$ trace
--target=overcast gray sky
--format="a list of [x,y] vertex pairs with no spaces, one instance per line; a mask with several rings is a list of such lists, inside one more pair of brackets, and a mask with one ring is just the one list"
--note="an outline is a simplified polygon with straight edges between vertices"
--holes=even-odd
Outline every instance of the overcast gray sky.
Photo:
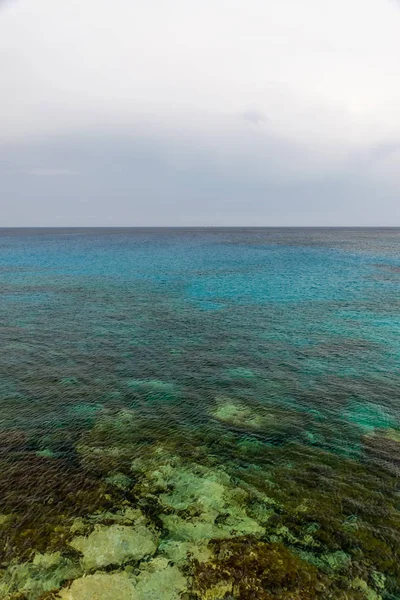
[[0,0],[0,226],[114,225],[400,225],[400,2],[394,0],[157,0]]

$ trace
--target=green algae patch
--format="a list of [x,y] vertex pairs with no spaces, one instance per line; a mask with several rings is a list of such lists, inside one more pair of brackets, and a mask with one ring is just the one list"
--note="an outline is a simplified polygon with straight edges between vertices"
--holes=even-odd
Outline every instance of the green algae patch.
[[60,380],[59,383],[64,386],[74,386],[79,384],[79,382],[77,378],[75,377],[65,377]]
[[8,523],[12,520],[13,516],[12,514],[1,514],[0,512],[0,527],[7,524]]
[[118,488],[122,490],[128,490],[131,484],[131,479],[126,476],[125,474],[118,472],[117,473],[113,473],[106,478],[105,482]]
[[355,578],[352,583],[352,587],[356,590],[358,590],[362,593],[364,600],[382,600],[382,596],[378,594],[375,590],[368,586],[367,582],[359,578]]
[[267,448],[271,445],[262,442],[254,437],[246,436],[242,438],[237,442],[237,447],[240,452],[244,455],[250,456],[257,456]]
[[352,558],[343,551],[332,552],[334,553],[316,554],[305,551],[296,551],[296,554],[306,561],[315,566],[322,571],[328,573],[332,573],[340,571],[345,571],[349,566]]
[[36,452],[36,456],[44,458],[53,459],[58,457],[58,454],[54,452],[50,449],[48,448],[46,448],[42,450]]
[[157,548],[157,537],[154,532],[141,523],[139,523],[132,527],[116,524],[110,526],[96,525],[92,533],[88,537],[81,536],[74,538],[69,544],[83,555],[82,560],[82,565],[85,570],[89,571],[112,565],[121,565],[129,561],[138,561],[147,556],[153,555]]

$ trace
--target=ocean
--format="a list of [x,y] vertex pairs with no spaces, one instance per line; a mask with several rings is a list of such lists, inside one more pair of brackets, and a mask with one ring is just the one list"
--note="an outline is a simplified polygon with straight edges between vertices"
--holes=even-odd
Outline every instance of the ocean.
[[400,229],[322,228],[63,228],[57,229],[0,229],[0,557],[0,599],[122,600],[303,599],[375,600],[400,598]]

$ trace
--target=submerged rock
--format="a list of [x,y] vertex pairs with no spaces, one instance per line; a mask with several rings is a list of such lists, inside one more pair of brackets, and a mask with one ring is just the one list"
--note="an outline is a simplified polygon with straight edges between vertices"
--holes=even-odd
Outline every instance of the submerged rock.
[[148,380],[130,379],[127,383],[128,387],[133,393],[137,393],[139,397],[144,396],[147,402],[155,403],[162,402],[171,402],[175,400],[179,394],[179,392],[174,384],[172,383],[159,380]]
[[117,524],[124,525],[145,524],[146,520],[143,514],[139,509],[135,509],[130,506],[126,506],[114,512],[109,510],[99,511],[88,515],[84,518],[79,517],[73,520],[72,524],[69,530],[70,534],[88,535],[92,530],[94,525],[104,525]]
[[162,546],[162,553],[181,564],[185,561],[185,557],[206,560],[208,555],[207,546],[210,539],[226,539],[237,536],[248,535],[259,536],[265,534],[265,528],[249,515],[246,509],[249,498],[247,491],[236,487],[228,474],[223,469],[215,469],[192,463],[183,463],[179,457],[164,453],[162,457],[158,448],[153,459],[135,461],[132,466],[137,475],[141,469],[140,480],[136,487],[136,493],[143,494],[145,502],[151,497],[156,499],[159,512],[158,517],[168,532],[167,537]]
[[226,397],[217,397],[213,408],[210,413],[211,417],[223,423],[234,427],[264,434],[272,439],[276,438],[283,441],[294,438],[298,435],[301,436],[304,431],[304,415],[299,412],[292,410],[278,408],[274,406],[270,406],[238,400]]
[[157,557],[145,565],[137,579],[134,598],[138,600],[178,600],[183,592],[187,589],[187,581],[177,566],[170,565],[168,559],[161,557]]
[[255,535],[261,535],[266,531],[256,521],[247,516],[243,510],[236,507],[228,507],[226,515],[220,514],[224,516],[222,521],[217,521],[206,514],[188,521],[176,515],[166,515],[162,517],[163,522],[168,531],[171,538],[180,541],[193,541],[198,545],[212,539],[225,539],[233,537],[252,534]]
[[96,525],[94,530],[88,537],[80,536],[73,539],[69,544],[75,549],[83,554],[82,565],[84,569],[89,571],[111,565],[121,565],[128,561],[134,560],[135,561],[141,560],[143,557],[153,555],[157,548],[157,538],[156,534],[143,524],[139,523],[132,527],[116,524],[110,526]]
[[97,573],[74,580],[69,588],[64,589],[60,591],[59,596],[62,600],[138,600],[135,594],[134,581],[128,577],[123,573]]
[[107,573],[96,573],[73,581],[70,587],[62,590],[59,595],[62,600],[178,600],[187,588],[187,582],[185,578],[177,567],[169,564],[167,559],[159,557],[145,564],[138,576],[132,576],[125,572]]
[[240,402],[227,398],[217,398],[215,408],[211,411],[211,416],[218,420],[231,425],[239,427],[244,427],[250,429],[261,429],[265,423],[265,417],[258,414],[251,408]]
[[176,565],[182,565],[193,559],[199,562],[199,563],[208,561],[211,557],[211,552],[208,547],[208,540],[201,540],[197,543],[192,540],[188,542],[172,540],[167,540],[160,545],[159,550],[161,554],[166,556]]
[[36,600],[41,597],[47,592],[58,590],[65,581],[81,576],[81,568],[71,560],[65,557],[61,556],[60,552],[43,554],[36,553],[32,562],[19,564],[11,566],[4,575],[0,584],[0,597],[5,599],[9,598],[22,597],[28,600]]

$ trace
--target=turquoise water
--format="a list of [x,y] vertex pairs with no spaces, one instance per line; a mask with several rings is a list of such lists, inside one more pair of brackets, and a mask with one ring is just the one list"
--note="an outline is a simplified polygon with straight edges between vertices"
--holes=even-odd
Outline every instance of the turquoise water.
[[[0,314],[2,347],[0,377],[0,493],[1,563],[0,598],[53,598],[56,591],[69,600],[97,598],[209,599],[400,598],[400,294],[400,229],[60,229],[56,230],[0,230]],[[132,537],[141,523],[152,543],[143,554],[131,551],[141,545]]]

